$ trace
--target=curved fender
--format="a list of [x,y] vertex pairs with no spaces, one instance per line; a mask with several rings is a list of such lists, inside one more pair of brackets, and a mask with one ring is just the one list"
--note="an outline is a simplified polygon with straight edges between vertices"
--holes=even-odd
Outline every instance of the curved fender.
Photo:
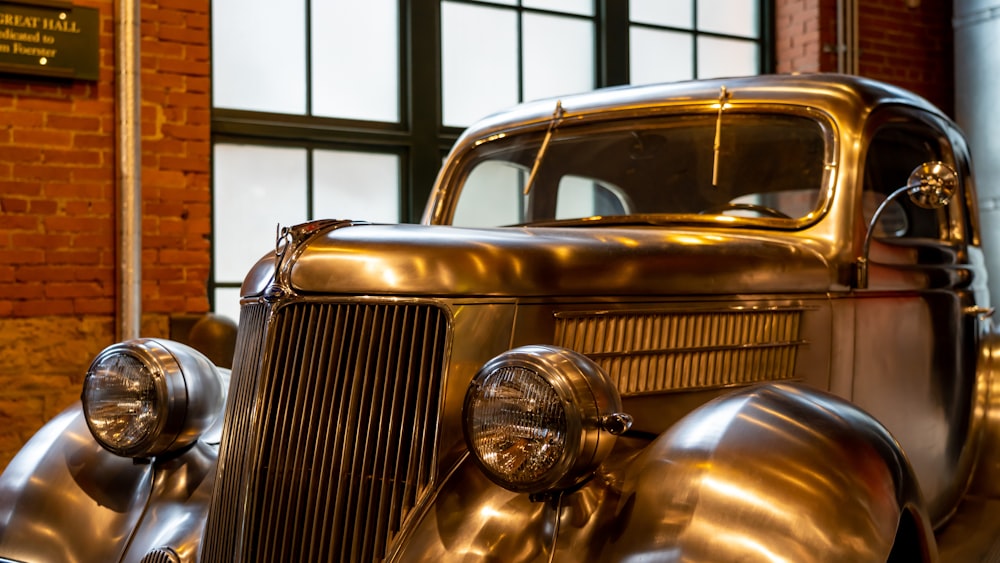
[[122,563],[141,563],[145,561],[167,561],[162,557],[155,557],[156,554],[172,553],[182,563],[196,562],[208,513],[217,465],[217,448],[199,440],[193,447],[176,457],[156,462],[151,496],[144,517],[133,535],[128,550],[122,559]]
[[710,561],[885,562],[892,550],[898,528],[907,510],[915,529],[914,548],[926,561],[935,559],[936,546],[913,474],[897,443],[877,421],[846,401],[806,387],[787,384],[764,384],[726,395],[697,409],[652,443],[626,474],[622,492],[620,532],[606,547],[604,560]]
[[397,543],[402,548],[386,559],[397,562],[420,561],[492,561],[510,563],[545,560],[551,535],[551,529],[546,533],[543,503],[532,503],[526,494],[511,492],[491,482],[467,455],[438,490],[436,495],[426,507],[412,529]]
[[77,403],[61,413],[35,434],[10,463],[0,478],[0,556],[35,563],[111,562],[120,560],[129,539],[141,516],[151,490],[152,471],[149,465],[134,463],[132,459],[115,456],[101,447],[93,438],[86,425],[81,405]]
[[[913,473],[894,439],[876,420],[846,401],[807,387],[787,384],[764,384],[728,394],[697,409],[638,452],[629,446],[615,452],[594,478],[559,501],[536,502],[491,483],[468,458],[452,472],[398,542],[391,561],[547,561],[554,544],[556,561],[663,561],[708,562],[731,561],[842,562],[887,561],[903,519],[907,522],[906,546],[926,561],[936,560],[936,545]],[[558,539],[552,541],[559,509]]]

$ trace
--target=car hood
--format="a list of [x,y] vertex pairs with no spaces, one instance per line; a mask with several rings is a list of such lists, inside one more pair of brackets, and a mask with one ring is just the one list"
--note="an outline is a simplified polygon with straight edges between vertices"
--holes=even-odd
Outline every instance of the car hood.
[[[522,228],[469,229],[449,226],[344,224],[332,229],[320,230],[287,253],[282,268],[287,285],[296,292],[353,295],[462,296],[650,296],[730,294],[734,293],[825,292],[835,287],[836,272],[808,240],[793,234],[654,227]],[[274,252],[257,263],[242,287],[244,296],[261,294],[274,278]]]

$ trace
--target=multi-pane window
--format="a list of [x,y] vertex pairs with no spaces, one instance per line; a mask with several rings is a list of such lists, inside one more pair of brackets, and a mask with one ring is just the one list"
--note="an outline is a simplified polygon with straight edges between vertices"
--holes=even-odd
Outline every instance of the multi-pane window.
[[238,289],[245,273],[273,245],[277,227],[317,218],[355,219],[378,222],[418,221],[442,158],[462,129],[481,117],[523,101],[585,91],[604,86],[768,72],[766,21],[771,0],[336,0],[284,0],[280,5],[262,0],[212,0],[214,217],[211,295],[215,310],[236,318]]
[[756,0],[629,0],[629,31],[630,83],[637,84],[755,74],[761,73],[762,25],[762,4]]

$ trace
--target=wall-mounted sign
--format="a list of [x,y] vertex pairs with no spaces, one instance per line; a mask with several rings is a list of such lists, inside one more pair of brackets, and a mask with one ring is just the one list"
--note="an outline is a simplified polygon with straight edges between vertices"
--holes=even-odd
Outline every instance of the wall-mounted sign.
[[97,80],[99,69],[99,28],[100,22],[99,9],[75,6],[67,2],[37,0],[39,1],[0,2],[0,73],[55,77],[88,80]]

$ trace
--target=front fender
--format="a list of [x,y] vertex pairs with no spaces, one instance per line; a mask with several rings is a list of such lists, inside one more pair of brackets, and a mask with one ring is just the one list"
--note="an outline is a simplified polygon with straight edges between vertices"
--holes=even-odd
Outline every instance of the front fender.
[[0,476],[0,557],[35,563],[111,562],[120,560],[132,532],[138,523],[151,490],[152,470],[148,464],[135,464],[132,459],[115,456],[102,448],[93,438],[87,427],[81,406],[78,402],[50,421],[25,445]]
[[703,562],[715,561],[884,562],[890,558],[901,523],[905,529],[902,547],[926,561],[936,559],[934,539],[914,475],[897,443],[876,420],[844,400],[806,387],[787,384],[768,384],[729,394],[696,410],[651,444],[633,466],[624,483],[620,517],[628,521],[619,538],[609,544],[606,553],[608,560],[646,559]]
[[936,546],[911,469],[895,441],[875,419],[841,399],[802,386],[767,384],[735,392],[700,407],[640,450],[626,446],[619,448],[591,481],[560,499],[537,502],[492,484],[466,459],[446,480],[412,529],[404,533],[393,560],[486,561],[547,561],[554,545],[556,561],[680,561],[691,562],[746,561],[843,562],[888,561],[898,536],[913,559],[935,561]]

